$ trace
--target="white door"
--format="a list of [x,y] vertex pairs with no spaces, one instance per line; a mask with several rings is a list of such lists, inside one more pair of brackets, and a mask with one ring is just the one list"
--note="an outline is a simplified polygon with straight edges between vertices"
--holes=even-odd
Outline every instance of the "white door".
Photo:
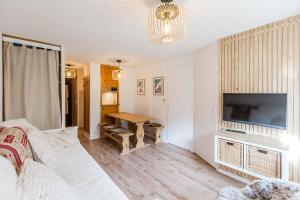
[[217,90],[218,78],[218,45],[219,44],[215,43],[207,47],[197,54],[195,61],[194,74],[194,146],[194,152],[206,161],[212,165],[214,165],[214,131],[216,131],[217,123],[217,112],[218,94]]
[[183,64],[176,66],[171,67],[167,69],[167,90],[168,110],[167,114],[168,136],[168,142],[177,146],[187,149],[192,150],[193,148],[193,67],[192,63],[190,64]]

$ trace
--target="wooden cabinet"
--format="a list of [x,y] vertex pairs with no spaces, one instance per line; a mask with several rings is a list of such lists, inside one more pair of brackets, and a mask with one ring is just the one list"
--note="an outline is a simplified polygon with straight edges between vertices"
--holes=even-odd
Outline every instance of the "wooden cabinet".
[[117,67],[106,65],[101,65],[101,90],[104,91],[110,91],[112,87],[117,88],[119,88],[119,81],[117,80],[113,80],[112,77],[112,71],[115,70],[120,69]]
[[[117,80],[113,80],[112,78],[112,74],[113,70],[117,70],[120,68],[116,67],[107,65],[101,65],[101,72],[100,76],[101,88],[101,122],[107,122],[108,119],[106,115],[109,113],[114,113],[119,112],[119,81]],[[102,97],[105,92],[112,92],[115,94],[117,94],[117,102],[113,104],[105,105],[103,105],[102,98]]]

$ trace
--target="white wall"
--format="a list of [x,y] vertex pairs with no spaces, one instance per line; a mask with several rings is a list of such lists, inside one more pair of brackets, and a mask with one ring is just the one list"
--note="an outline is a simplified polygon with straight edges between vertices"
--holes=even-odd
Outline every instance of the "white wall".
[[135,100],[133,97],[134,97],[136,91],[134,88],[136,84],[135,83],[135,74],[133,69],[129,68],[123,68],[122,75],[124,75],[124,79],[121,79],[119,82],[119,95],[120,95],[119,99],[120,103],[120,107],[119,108],[120,112],[134,112],[134,108]]
[[90,138],[88,139],[95,139],[100,138],[100,130],[99,126],[100,118],[100,111],[101,113],[100,106],[100,70],[100,64],[92,63],[90,63],[88,73],[89,71],[90,81]]
[[218,82],[218,44],[219,43],[215,42],[201,49],[194,54],[195,59],[194,72],[194,152],[205,160],[212,165],[214,165],[214,142],[213,133],[217,128],[217,122]]
[[[139,114],[144,114],[152,116],[155,120],[160,123],[165,127],[162,132],[162,139],[165,141],[184,148],[192,150],[193,130],[193,112],[192,108],[193,104],[193,78],[192,74],[193,68],[193,58],[190,54],[186,56],[183,56],[163,62],[156,63],[136,69],[136,79],[146,79],[146,95],[139,95],[135,94],[135,112]],[[161,96],[154,96],[153,93],[152,82],[154,77],[159,77],[164,75],[165,83],[165,94]],[[136,90],[136,82],[135,84],[135,92]]]
[[[217,125],[217,102],[218,98],[217,94],[218,78],[218,43],[215,42],[205,47],[204,47],[193,53],[166,61],[152,64],[135,69],[135,79],[146,79],[146,95],[135,95],[135,104],[134,109],[136,113],[150,115],[165,126],[165,128],[162,133],[162,137],[164,141],[193,151],[214,166],[214,148],[213,133],[216,129]],[[165,96],[153,96],[152,87],[152,78],[158,76],[165,76]],[[136,82],[134,88],[136,92]]]
[[[165,63],[157,63],[138,68],[136,71],[135,81],[138,79],[145,79],[145,95],[137,95],[137,83],[135,82],[135,105],[134,109],[137,114],[149,115],[153,117],[155,122],[157,122],[161,124],[165,127],[162,131],[162,138],[164,141],[168,141],[167,126],[167,111],[166,94],[167,90],[166,83],[166,78]],[[153,93],[152,83],[153,77],[159,77],[164,75],[165,79],[165,90],[164,95],[160,96],[154,96]]]

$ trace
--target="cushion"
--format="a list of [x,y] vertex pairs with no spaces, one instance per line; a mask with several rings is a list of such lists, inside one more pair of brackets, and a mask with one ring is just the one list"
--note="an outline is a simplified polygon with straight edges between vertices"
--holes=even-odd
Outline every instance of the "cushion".
[[3,127],[19,127],[23,129],[26,133],[28,133],[34,130],[39,130],[38,128],[29,123],[26,119],[22,118],[21,119],[17,119],[5,121],[0,123],[0,126]]
[[32,148],[35,155],[35,161],[39,161],[41,162],[51,169],[55,169],[56,160],[55,156],[54,151],[45,134],[38,130],[39,131],[32,131],[28,134],[28,138],[30,142]]
[[48,168],[42,164],[34,161],[31,159],[27,159],[25,162],[18,179],[17,188],[18,193],[20,197],[20,200],[79,200],[79,198],[73,189],[68,185],[64,181],[64,180],[57,175]]
[[16,119],[5,121],[0,123],[0,126],[9,127],[21,126],[23,123],[27,122],[26,119],[22,118],[18,119]]
[[10,159],[15,166],[18,172],[21,167],[26,159],[27,158],[32,158],[32,154],[30,146],[28,142],[27,136],[25,132],[20,128],[19,127],[9,128],[0,127],[0,155],[4,156],[6,158]]
[[18,178],[15,167],[14,166],[11,161],[7,159],[2,156],[0,156],[0,199],[3,200],[15,200],[16,198],[16,187]]
[[[42,162],[48,166],[48,167],[52,168],[55,166],[53,158],[54,158],[54,154],[53,154],[52,150],[47,142],[47,140],[42,134],[44,133],[38,134],[37,132],[41,131],[36,127],[29,123],[26,119],[22,118],[19,119],[17,119],[5,121],[0,123],[0,126],[9,127],[19,127],[21,128],[27,133],[30,145],[32,148],[33,159],[38,162]],[[30,135],[33,134],[32,136]],[[42,141],[37,141],[40,140]]]

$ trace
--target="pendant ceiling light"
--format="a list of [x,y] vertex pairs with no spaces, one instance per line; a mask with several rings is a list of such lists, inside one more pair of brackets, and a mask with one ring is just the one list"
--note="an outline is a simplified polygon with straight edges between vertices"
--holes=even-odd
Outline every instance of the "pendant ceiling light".
[[77,75],[76,70],[77,69],[73,69],[69,68],[75,65],[67,64],[66,65],[67,67],[65,69],[65,78],[76,78]]
[[122,61],[123,60],[119,59],[115,61],[118,63],[119,66],[119,69],[117,70],[113,70],[112,73],[112,79],[115,80],[120,80],[124,77],[122,77],[122,72],[121,74],[122,69],[120,68],[121,66]]
[[186,15],[185,8],[177,5],[173,4],[173,0],[161,0],[161,4],[151,9],[148,19],[148,33],[151,41],[157,44],[172,43],[184,39],[186,32],[187,28]]

